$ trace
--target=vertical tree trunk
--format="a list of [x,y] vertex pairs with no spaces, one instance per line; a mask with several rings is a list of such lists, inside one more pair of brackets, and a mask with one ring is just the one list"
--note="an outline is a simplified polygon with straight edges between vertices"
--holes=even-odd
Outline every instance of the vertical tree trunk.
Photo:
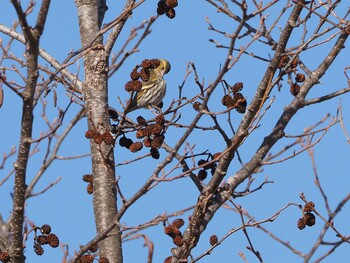
[[[110,125],[108,109],[108,78],[107,74],[108,70],[108,57],[104,49],[101,36],[93,43],[91,43],[98,33],[99,27],[98,8],[97,1],[91,0],[76,0],[76,4],[78,9],[79,24],[82,46],[87,47],[91,46],[92,48],[84,58],[84,67],[85,77],[83,93],[85,100],[85,106],[88,124],[88,129],[102,132],[110,130]],[[114,222],[117,212],[116,195],[115,167],[114,162],[113,147],[104,143],[98,144],[92,139],[90,143],[92,159],[93,189],[93,202],[96,228],[98,234],[108,227]],[[108,258],[110,263],[121,263],[122,259],[121,236],[117,227],[106,238],[99,242],[100,256]]]
[[17,159],[14,165],[15,169],[15,177],[13,199],[13,211],[11,217],[11,250],[12,262],[25,262],[25,257],[23,253],[23,234],[24,212],[25,201],[26,183],[26,175],[27,167],[31,145],[30,141],[32,137],[32,133],[34,118],[33,113],[34,97],[36,85],[38,77],[38,45],[27,44],[26,52],[27,64],[27,74],[28,76],[25,90],[23,93],[23,98],[22,115],[20,141]]
[[30,27],[27,21],[26,16],[22,9],[20,2],[12,0],[11,2],[15,9],[25,38],[26,46],[25,56],[27,67],[27,75],[25,89],[20,95],[23,100],[21,126],[19,149],[17,159],[14,165],[15,171],[15,177],[13,197],[13,209],[10,221],[11,233],[11,243],[10,248],[11,262],[16,263],[20,263],[25,262],[25,257],[23,253],[23,228],[25,207],[26,179],[27,166],[30,152],[34,117],[33,113],[34,107],[34,100],[37,82],[39,75],[38,67],[39,41],[44,29],[46,19],[50,4],[50,0],[46,0],[42,1],[37,18],[36,24],[34,28]]

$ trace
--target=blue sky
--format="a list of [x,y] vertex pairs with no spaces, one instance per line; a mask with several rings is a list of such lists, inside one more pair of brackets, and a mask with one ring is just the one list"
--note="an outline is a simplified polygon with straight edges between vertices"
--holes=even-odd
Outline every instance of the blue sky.
[[[228,40],[212,31],[208,31],[207,16],[216,28],[232,33],[237,25],[203,1],[180,1],[175,20],[160,17],[152,28],[152,32],[140,47],[140,51],[132,56],[109,81],[109,104],[119,110],[118,95],[124,102],[128,97],[123,87],[133,66],[146,58],[166,58],[172,63],[172,69],[166,77],[168,88],[164,104],[169,105],[173,99],[178,97],[178,87],[184,79],[187,64],[190,60],[196,64],[200,80],[207,84],[213,81],[226,55],[226,49],[218,49],[208,40],[213,39],[227,45]],[[87,195],[81,176],[91,172],[90,157],[69,161],[55,161],[34,190],[38,192],[61,176],[61,181],[41,196],[28,199],[26,217],[37,225],[50,224],[62,243],[68,244],[71,254],[95,235],[91,197]],[[321,195],[314,183],[313,172],[309,156],[304,153],[286,162],[264,167],[263,171],[257,175],[253,188],[257,186],[267,177],[275,183],[265,185],[263,189],[245,197],[234,200],[258,220],[264,220],[290,202],[302,204],[298,194],[303,191],[308,199],[314,201],[320,212],[327,218]],[[333,209],[349,191],[349,146],[340,125],[334,125],[314,149],[318,175]],[[188,177],[174,182],[162,183],[128,210],[120,222],[128,226],[136,226],[166,212],[171,213],[195,204],[198,192]],[[69,51],[80,49],[80,43],[76,12],[74,1],[53,1],[41,45],[47,51],[59,61],[63,61]],[[301,231],[295,226],[301,212],[295,207],[290,207],[273,222],[262,225],[284,240],[288,241],[298,249],[306,253],[314,243],[323,224],[318,217],[316,226]],[[338,105],[342,105],[345,128],[350,129],[349,94],[321,104],[303,108],[287,127],[286,133],[292,135],[301,134],[304,128],[311,126],[328,114],[336,116]],[[285,80],[281,90],[272,92],[276,99],[259,128],[247,139],[239,150],[243,162],[249,161],[264,137],[270,131],[284,107],[292,101],[288,85]],[[4,86],[5,96],[4,106],[0,109],[0,118],[3,122],[0,152],[8,152],[13,145],[18,146],[20,115],[20,99],[11,91]],[[224,77],[230,84],[241,80],[245,86],[243,92],[249,104],[267,65],[244,55],[241,61]],[[265,262],[301,262],[301,258],[257,229],[249,228],[248,232],[256,250],[260,251]],[[120,178],[120,185],[125,196],[130,197],[147,179],[158,163],[147,158],[147,161],[133,165],[117,167],[116,173]],[[249,244],[241,231],[230,237],[208,257],[200,262],[243,262],[237,254],[242,251],[250,262],[257,262],[256,258],[245,247]],[[241,225],[239,215],[223,208],[215,216],[193,252],[194,258],[209,248],[209,237],[215,233],[220,239],[230,230]],[[349,50],[344,50],[314,90],[309,95],[309,99],[344,88],[348,85],[343,73],[344,67],[348,66]],[[83,136],[87,126],[84,118],[73,130],[59,151],[59,156],[69,156],[89,153],[89,142]],[[196,131],[188,140],[189,145],[195,145],[195,153],[207,150],[213,153],[222,151],[225,146],[223,141],[213,132]],[[154,262],[162,262],[168,256],[173,245],[171,239],[164,235],[162,226],[158,225],[143,232],[155,243]],[[156,1],[146,1],[139,10],[134,11],[115,47],[115,52],[123,44],[131,29],[155,13]],[[26,253],[27,262],[61,262],[63,254],[60,249],[46,249],[43,256],[37,257],[32,250],[32,233],[28,238]],[[141,239],[126,242],[124,248],[125,262],[146,262],[147,252]],[[13,176],[0,189],[0,213],[6,220],[12,208],[11,196]],[[328,52],[329,45],[305,52],[303,57],[310,69],[314,69]],[[31,158],[28,171],[28,181],[35,176],[45,154],[46,142],[42,142],[39,152]],[[16,14],[7,0],[0,12],[0,23],[10,26]],[[348,234],[346,227],[350,214],[349,208],[345,206],[335,221],[335,225],[343,234]],[[350,254],[347,245],[343,244],[325,262],[343,262]],[[42,110],[40,105],[36,110],[34,138],[47,129],[40,115]],[[166,134],[166,142],[172,146],[185,130],[171,127]],[[184,95],[189,98],[197,93],[198,89],[191,74],[185,86]],[[119,14],[122,7],[120,3],[108,3],[109,8],[105,22],[109,21]],[[249,50],[267,59],[273,54],[257,42]],[[127,150],[118,148],[115,162],[119,163],[134,157]],[[208,105],[219,108],[223,89],[218,89]],[[68,100],[61,86],[57,91],[60,97],[57,105],[61,108],[66,108]],[[57,109],[52,110],[53,100],[52,94],[47,97],[49,119],[53,120],[57,115]],[[11,169],[15,158],[11,157],[0,172],[0,181]],[[80,107],[73,105],[63,124],[60,133]],[[180,123],[188,124],[192,115],[189,107],[183,112]],[[242,166],[235,157],[227,176],[232,175]],[[276,153],[293,139],[278,142],[271,152]],[[233,111],[231,119],[236,128],[243,116]],[[269,11],[266,24],[271,24],[279,7]],[[13,53],[21,57],[25,48],[15,43]],[[144,110],[130,114],[134,118],[141,113],[148,117],[152,116],[150,112]],[[203,125],[212,125],[209,118],[205,117],[199,122]],[[300,34],[291,40],[291,45],[299,44]],[[16,75],[8,71],[8,78],[20,82]],[[335,233],[329,232],[329,241],[336,241]],[[228,116],[223,116],[220,120],[224,127],[228,128],[225,121]],[[186,212],[182,217],[187,224],[190,213]],[[339,12],[345,12],[348,7],[344,0],[343,7]],[[325,247],[318,255],[322,255],[329,248]],[[277,28],[273,35],[277,39],[279,32]],[[4,61],[5,66],[11,66],[11,61]],[[161,158],[167,154],[162,150]],[[77,65],[70,68],[75,72]],[[29,1],[21,1],[24,5]],[[135,155],[143,155],[145,151]],[[243,40],[238,44],[245,44]]]

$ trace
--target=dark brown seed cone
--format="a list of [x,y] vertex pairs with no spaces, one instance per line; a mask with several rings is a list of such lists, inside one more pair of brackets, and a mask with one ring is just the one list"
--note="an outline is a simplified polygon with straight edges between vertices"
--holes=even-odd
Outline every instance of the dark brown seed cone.
[[199,111],[202,104],[200,102],[196,101],[195,103],[194,101],[193,108],[195,111]]
[[164,115],[162,114],[160,114],[156,116],[155,121],[156,123],[163,126],[165,122]]
[[154,69],[160,66],[160,62],[161,63],[159,59],[151,59],[150,62],[150,67]]
[[222,153],[220,152],[218,152],[213,155],[213,159],[217,159]]
[[162,15],[166,13],[169,9],[169,7],[167,5],[165,0],[162,0],[158,2],[157,13],[160,15]]
[[91,139],[94,138],[95,134],[96,136],[96,131],[94,130],[89,130],[85,132],[85,136],[87,139]]
[[201,181],[205,180],[207,177],[207,171],[204,169],[202,169],[198,171],[198,179]]
[[162,134],[160,133],[163,131],[163,127],[159,124],[156,123],[156,124],[151,125],[151,134],[156,135]]
[[238,82],[234,84],[231,88],[231,90],[234,94],[242,90],[243,88],[243,84],[242,82]]
[[166,12],[167,11],[163,9],[158,7],[157,10],[157,14],[160,15],[164,15]]
[[112,110],[114,109],[109,109],[109,114],[110,118],[114,121],[118,121],[119,120],[119,116],[117,112],[118,111]]
[[180,235],[178,235],[173,238],[173,242],[176,246],[180,246],[179,247],[183,245],[183,237]]
[[151,136],[153,127],[154,126],[151,125],[147,126],[144,130],[144,135],[147,136]]
[[133,82],[135,81],[131,80],[133,81],[128,81],[125,85],[124,87],[127,92],[132,92],[133,90],[133,84],[134,86]]
[[148,148],[151,147],[152,141],[150,138],[145,138],[143,142],[144,146]]
[[302,73],[298,73],[295,78],[295,81],[298,82],[304,82],[305,80],[305,75]]
[[151,64],[152,66],[151,61],[152,60],[146,59],[142,61],[141,66],[144,68],[151,68]]
[[166,0],[160,0],[157,5],[159,7],[163,9],[166,9],[168,7],[166,3]]
[[87,186],[86,190],[88,191],[86,192],[90,195],[93,194],[93,183],[89,183]]
[[96,133],[93,139],[95,140],[93,141],[97,144],[101,144],[103,142],[103,138],[102,134],[98,133]]
[[304,207],[303,210],[305,213],[312,212],[315,206],[314,202],[310,201],[311,202],[307,202]]
[[42,233],[47,235],[48,234],[51,232],[51,226],[47,224],[45,224],[41,226],[41,231]]
[[142,80],[142,81],[147,82],[149,80],[150,76],[150,74],[149,69],[145,68],[142,68],[140,72],[140,76]]
[[172,259],[172,256],[167,257],[164,261],[164,263],[171,263]]
[[224,95],[222,98],[221,103],[222,101],[222,104],[228,108],[234,106],[235,102],[233,98],[229,95]]
[[6,251],[2,251],[0,254],[0,261],[4,263],[10,262],[11,259],[9,253]]
[[290,92],[293,96],[297,96],[300,91],[300,86],[296,83],[292,83],[294,84],[291,84],[290,88]]
[[110,262],[108,258],[102,257],[101,257],[98,262],[101,263],[109,263]]
[[40,244],[36,243],[33,245],[34,251],[35,253],[40,256],[44,253],[44,249],[43,248]]
[[98,248],[98,244],[97,243],[95,244],[89,248],[89,251],[93,253],[97,252]]
[[121,147],[125,147],[126,145],[127,138],[123,136],[123,138],[122,136],[119,140],[119,144]]
[[207,161],[203,159],[200,159],[197,163],[198,166],[204,165]]
[[130,148],[130,147],[133,143],[132,139],[129,138],[127,139],[126,148]]
[[93,263],[94,258],[93,256],[89,254],[90,255],[83,255],[80,259],[80,263]]
[[133,92],[131,91],[137,92],[141,90],[142,86],[142,82],[138,80],[131,80],[133,81],[128,81],[125,85],[125,90],[128,92]]
[[176,14],[175,9],[172,8],[170,9],[166,12],[166,16],[171,19],[175,18]]
[[141,90],[142,86],[142,82],[138,80],[134,80],[136,81],[133,81],[133,91],[135,92],[139,92]]
[[246,109],[247,103],[246,99],[244,97],[241,93],[237,92],[239,93],[235,93],[234,97],[235,105],[236,103],[236,108],[235,108],[237,112],[242,113],[244,113]]
[[129,148],[130,146],[133,142],[130,138],[127,138],[123,136],[124,137],[121,137],[119,141],[119,145],[122,147]]
[[138,80],[140,78],[140,74],[137,70],[137,68],[134,68],[130,74],[130,78],[133,80]]
[[147,126],[147,121],[142,116],[138,116],[137,119],[136,118],[138,124],[143,126]]
[[170,8],[176,8],[174,7],[178,6],[178,1],[176,0],[166,0],[166,5]]
[[181,234],[180,230],[176,227],[172,225],[170,225],[165,227],[164,226],[164,230],[165,234],[166,234],[173,238],[176,236],[182,235]]
[[136,133],[136,137],[137,139],[141,139],[145,137],[146,136],[145,133],[145,129],[139,129]]
[[[89,183],[93,181],[93,175],[91,174],[86,174],[85,176],[84,174],[82,178],[84,182],[88,182]],[[44,233],[47,234],[49,233]]]
[[102,137],[103,137],[103,141],[107,144],[109,145],[113,144],[114,140],[114,139],[110,132],[106,130],[103,134]]
[[160,158],[160,154],[158,150],[159,149],[152,148],[150,149],[151,157],[154,159],[159,159]]
[[299,59],[297,58],[293,59],[293,61],[291,63],[291,68],[296,68],[297,67],[299,63]]
[[165,138],[164,135],[155,135],[151,143],[151,148],[158,149],[160,148],[163,143]]
[[143,144],[140,142],[134,142],[136,143],[132,143],[129,148],[130,151],[134,153],[134,152],[138,152],[139,151],[143,148]]
[[288,55],[283,55],[280,59],[280,60],[277,67],[279,68],[283,68],[288,63],[290,59]]
[[244,97],[242,93],[238,92],[236,94],[235,92],[233,99],[234,97],[234,100],[236,103],[240,100],[244,99]]
[[304,217],[300,218],[299,217],[297,224],[298,229],[302,230],[303,229],[304,229],[306,225],[305,222]]
[[304,215],[305,224],[310,227],[314,225],[315,225],[316,221],[315,215],[313,213],[309,213],[309,212]]
[[243,102],[242,100],[242,103],[237,105],[236,110],[238,113],[243,113],[241,114],[245,113],[247,104],[248,103],[244,100]]
[[179,229],[184,225],[184,220],[180,218],[175,219],[172,223],[172,227],[173,226]]
[[215,164],[214,162],[212,163],[207,163],[209,162],[203,159],[200,159],[198,162],[198,166],[202,166],[204,167],[202,168],[207,170],[213,168]]
[[164,233],[167,235],[171,235],[173,232],[172,228],[173,230],[173,226],[169,225],[170,226],[165,226],[164,229]]
[[213,246],[218,243],[218,237],[215,235],[213,235],[209,238],[211,239],[209,240],[211,245]]
[[47,235],[47,239],[48,243],[51,247],[55,248],[59,246],[59,239],[55,234],[51,233]]
[[47,237],[44,235],[40,235],[36,237],[36,242],[41,245],[43,245],[48,244]]

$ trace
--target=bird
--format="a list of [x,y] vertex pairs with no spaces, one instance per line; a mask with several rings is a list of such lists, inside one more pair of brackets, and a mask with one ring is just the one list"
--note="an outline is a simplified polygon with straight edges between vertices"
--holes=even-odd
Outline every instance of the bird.
[[142,82],[141,88],[136,92],[127,105],[124,111],[124,115],[125,114],[138,109],[145,108],[156,107],[160,105],[166,93],[166,82],[163,77],[166,74],[170,71],[171,67],[170,62],[165,59],[145,59],[141,65],[143,67],[140,72],[137,72],[137,68],[134,69],[134,76],[136,77],[132,77],[133,81],[140,82],[140,81],[135,79],[141,78]]

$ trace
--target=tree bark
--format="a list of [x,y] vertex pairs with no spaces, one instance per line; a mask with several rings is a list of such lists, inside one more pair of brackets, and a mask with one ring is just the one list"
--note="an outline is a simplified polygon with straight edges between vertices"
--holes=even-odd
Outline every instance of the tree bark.
[[[108,55],[105,51],[102,41],[102,37],[97,38],[92,44],[93,39],[97,36],[101,19],[98,15],[98,6],[97,1],[89,0],[76,0],[77,5],[81,40],[83,47],[91,47],[90,51],[84,58],[84,67],[85,77],[83,91],[83,95],[85,99],[85,106],[89,130],[94,130],[102,133],[106,131],[110,131],[110,125],[108,109]],[[104,143],[98,144],[92,138],[90,145],[92,160],[93,188],[93,202],[96,228],[98,234],[109,227],[115,220],[117,211],[116,196],[116,186],[113,147]],[[109,262],[118,263],[122,262],[122,258],[121,235],[118,227],[115,227],[106,238],[99,242],[100,256],[108,258]]]
[[21,130],[19,148],[17,159],[14,165],[15,173],[13,199],[13,209],[10,220],[11,236],[11,243],[10,248],[11,262],[16,263],[25,262],[25,257],[23,253],[23,228],[25,207],[26,179],[27,166],[30,152],[33,126],[34,120],[33,109],[34,111],[34,98],[36,90],[37,81],[39,76],[38,67],[39,45],[39,41],[44,29],[44,27],[50,4],[50,0],[43,0],[38,14],[36,24],[34,28],[30,27],[26,19],[26,15],[23,11],[19,2],[13,0],[12,3],[16,11],[24,35],[26,46],[25,56],[27,64],[27,76],[25,89],[21,95],[23,102],[22,111]]

